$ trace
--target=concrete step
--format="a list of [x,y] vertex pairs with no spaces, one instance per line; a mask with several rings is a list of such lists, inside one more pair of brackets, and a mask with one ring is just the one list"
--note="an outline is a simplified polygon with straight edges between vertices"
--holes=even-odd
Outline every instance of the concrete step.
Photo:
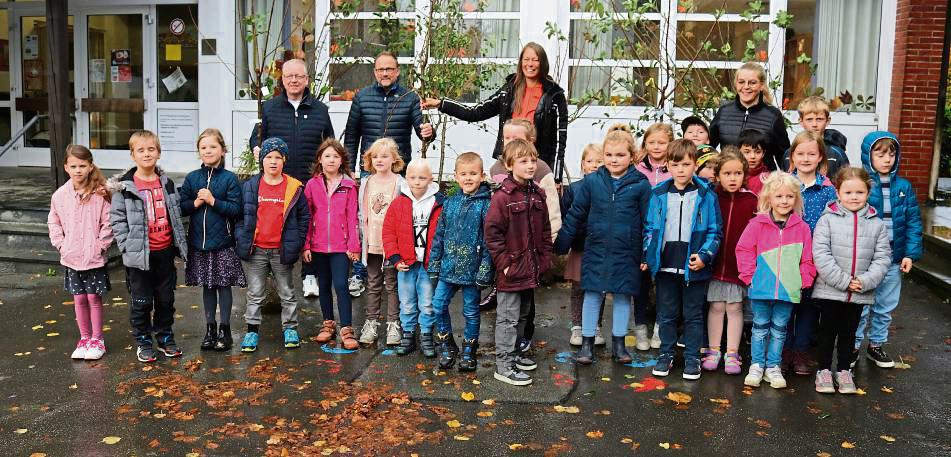
[[17,223],[35,223],[45,225],[50,210],[48,207],[42,208],[29,208],[7,207],[0,207],[0,223],[12,222]]
[[[60,271],[60,254],[47,242],[48,247],[40,248],[31,248],[6,246],[0,243],[0,274],[11,273],[46,273],[51,268]],[[114,243],[107,252],[108,258],[108,264],[110,268],[121,264],[121,255]]]
[[926,253],[920,261],[915,263],[912,269],[911,273],[917,282],[925,284],[931,289],[940,297],[948,298],[951,297],[951,262],[947,262],[948,257],[935,257],[930,255]]

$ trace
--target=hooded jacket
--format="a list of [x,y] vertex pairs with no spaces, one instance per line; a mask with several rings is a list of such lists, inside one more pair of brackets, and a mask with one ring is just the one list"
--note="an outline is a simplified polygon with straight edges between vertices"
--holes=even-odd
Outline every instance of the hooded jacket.
[[922,256],[922,226],[920,210],[913,187],[908,180],[898,175],[901,156],[901,147],[896,136],[886,131],[876,131],[870,133],[864,138],[861,148],[862,153],[861,157],[863,166],[872,178],[873,185],[869,195],[869,204],[875,208],[879,217],[884,218],[883,197],[879,173],[872,168],[871,161],[871,151],[875,143],[886,138],[893,140],[897,146],[895,162],[889,174],[890,186],[890,201],[892,221],[892,234],[891,241],[893,262],[899,264],[905,256],[917,262]]
[[[334,138],[334,132],[327,106],[311,94],[307,88],[297,109],[289,101],[285,92],[263,103],[261,126],[261,139],[277,137],[285,141],[289,148],[283,171],[304,184],[311,176],[311,167],[315,159],[317,149],[324,139]],[[257,125],[250,135],[249,144],[252,149],[259,145]]]
[[418,95],[404,87],[398,80],[388,87],[383,87],[377,82],[358,91],[352,101],[345,129],[344,145],[350,157],[350,164],[359,163],[359,158],[377,139],[385,137],[391,138],[397,143],[400,155],[407,164],[412,157],[411,134],[415,131],[416,135],[422,139],[420,127],[424,122]]
[[[126,267],[149,271],[149,259],[150,250],[148,234],[148,223],[145,206],[133,179],[137,167],[132,167],[123,174],[113,176],[107,183],[107,188],[113,194],[109,214],[110,224],[123,259],[123,263]],[[167,214],[172,231],[172,247],[177,249],[177,254],[183,259],[187,258],[188,247],[180,209],[180,199],[173,181],[157,166],[154,172],[159,175]]]
[[[818,274],[812,293],[813,298],[865,304],[875,303],[875,289],[884,278],[891,264],[891,253],[885,223],[877,217],[877,211],[867,204],[857,212],[848,211],[838,200],[828,204],[815,230],[813,241],[813,256]],[[847,290],[852,277],[860,280],[863,292],[852,292]]]
[[[283,221],[281,238],[280,261],[282,265],[293,265],[298,259],[305,246],[308,225],[311,219],[303,193],[303,185],[294,178],[284,174],[287,184],[284,201]],[[243,217],[235,227],[236,251],[239,257],[249,261],[253,253],[255,239],[257,235],[257,221],[259,189],[262,174],[256,174],[242,184],[243,204]]]
[[97,190],[88,196],[86,202],[80,201],[80,196],[73,187],[72,181],[68,181],[52,194],[48,222],[49,236],[52,244],[60,254],[60,263],[64,266],[79,271],[83,271],[101,267],[107,264],[106,253],[113,240],[113,233],[109,222],[110,203]]
[[309,180],[304,191],[306,202],[311,214],[311,222],[306,234],[305,248],[317,253],[361,253],[361,241],[359,236],[358,209],[358,191],[356,183],[348,175],[343,175],[338,186],[329,199],[323,175],[318,175]]
[[775,170],[781,162],[783,152],[789,148],[790,143],[782,112],[777,108],[766,103],[761,93],[755,106],[747,108],[742,105],[737,97],[733,100],[726,101],[721,105],[710,124],[709,129],[710,145],[715,148],[721,145],[732,145],[739,146],[738,142],[740,133],[746,129],[755,129],[764,133],[769,139],[765,148],[764,162],[769,170]]
[[497,272],[496,283],[498,290],[504,292],[514,292],[535,288],[540,285],[540,277],[551,267],[552,253],[552,242],[551,229],[544,191],[531,179],[524,184],[518,184],[511,175],[502,182],[501,187],[492,197],[488,213],[485,220],[485,240]]
[[[218,167],[211,168],[204,165],[188,174],[179,190],[181,198],[181,211],[183,216],[190,217],[188,240],[190,248],[206,251],[213,251],[233,246],[235,241],[233,236],[235,220],[241,215],[242,207],[241,187],[235,174],[225,169],[223,161]],[[204,204],[197,209],[194,204],[198,191],[208,187],[215,199],[215,205]]]
[[797,213],[793,212],[781,230],[768,214],[761,213],[752,219],[742,234],[736,248],[736,259],[740,280],[749,287],[749,299],[778,300],[794,303],[801,303],[802,289],[811,288],[816,275],[816,271],[812,256],[812,237],[809,227]]
[[715,189],[718,199],[720,212],[723,223],[723,237],[720,246],[720,251],[713,268],[713,279],[740,285],[744,284],[739,278],[735,253],[739,239],[751,219],[755,217],[759,200],[751,191],[744,189],[731,193],[726,191],[718,185]]
[[416,238],[415,221],[417,217],[425,217],[428,213],[428,223],[425,235],[426,242],[423,263],[424,268],[428,268],[431,249],[445,197],[439,190],[439,186],[435,183],[430,183],[422,198],[416,199],[408,185],[404,180],[400,188],[400,193],[392,203],[385,216],[382,237],[385,256],[393,266],[401,262],[410,267],[420,260],[416,252]]
[[440,280],[459,285],[490,285],[494,277],[494,270],[490,253],[486,245],[483,226],[490,204],[491,193],[488,183],[482,183],[472,195],[467,195],[460,190],[454,195],[445,199],[430,249],[429,265],[427,269],[431,277],[436,277]]
[[[722,236],[722,223],[716,194],[703,179],[693,176],[692,180],[698,194],[690,223],[690,235],[686,262],[683,267],[685,282],[706,280],[712,278],[713,264],[720,247]],[[644,232],[644,260],[649,266],[652,276],[656,276],[661,267],[661,256],[664,246],[664,239],[666,224],[668,217],[668,195],[674,185],[673,179],[669,179],[652,188]],[[706,265],[696,272],[689,269],[689,257],[696,254]]]
[[[562,221],[562,213],[557,184],[555,183],[553,173],[550,167],[542,160],[538,160],[534,179],[540,188],[544,191],[549,220],[552,230],[552,241],[561,227]],[[501,161],[497,161],[490,169],[490,176],[493,181],[500,184],[507,178],[508,173]]]
[[656,167],[652,165],[648,156],[646,156],[634,166],[635,168],[645,176],[652,187],[656,186],[658,184],[671,178],[671,175],[666,166]]
[[[370,174],[363,178],[361,185],[359,185],[357,194],[358,202],[358,226],[360,241],[361,260],[365,266],[368,260],[368,243],[366,234],[367,220],[368,213],[366,208],[368,204],[366,192],[369,181],[374,174]],[[405,178],[397,173],[394,194],[390,204],[401,194],[401,189],[406,183]],[[383,210],[388,213],[389,207]]]
[[642,275],[640,269],[643,253],[643,228],[650,196],[650,186],[645,176],[632,167],[618,179],[616,190],[614,181],[606,167],[602,166],[596,171],[585,176],[574,193],[574,199],[555,242],[555,253],[565,254],[577,238],[586,233],[581,268],[581,286],[584,291],[605,292],[633,295],[639,294]]
[[[563,177],[568,121],[567,100],[564,90],[555,82],[547,78],[542,78],[543,93],[538,104],[533,121],[537,134],[535,144],[540,159],[552,166],[555,182],[560,183]],[[499,120],[497,139],[492,158],[501,158],[503,146],[503,129],[505,122],[511,119],[515,103],[515,73],[507,76],[505,84],[489,98],[474,106],[467,106],[449,99],[443,99],[439,108],[441,112],[468,122],[479,122],[498,116]]]

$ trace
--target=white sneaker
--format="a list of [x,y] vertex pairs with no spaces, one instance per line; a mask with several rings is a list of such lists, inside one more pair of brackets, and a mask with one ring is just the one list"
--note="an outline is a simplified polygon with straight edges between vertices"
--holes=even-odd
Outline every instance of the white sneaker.
[[646,324],[640,324],[634,326],[634,332],[636,340],[635,346],[637,350],[642,351],[646,351],[650,349],[650,341],[648,336],[648,332]]
[[71,357],[72,359],[81,360],[85,359],[87,350],[87,346],[90,339],[83,338],[77,342],[76,349],[72,352]]
[[605,340],[603,336],[601,327],[599,325],[596,329],[596,331],[594,343],[596,346],[602,346],[606,344]]
[[360,297],[365,290],[365,286],[361,278],[356,275],[354,275],[349,278],[348,283],[348,287],[351,297]]
[[747,375],[744,380],[744,385],[755,387],[759,387],[762,380],[764,376],[764,370],[762,366],[755,363],[750,366],[749,371]]
[[771,387],[775,389],[779,389],[786,388],[787,384],[785,379],[779,366],[766,368],[763,378],[764,381],[769,382]]
[[98,360],[105,354],[106,350],[104,343],[102,339],[91,338],[88,341],[86,348],[85,360]]
[[401,341],[402,334],[402,330],[399,323],[395,321],[387,322],[387,328],[386,345],[399,345]]
[[359,342],[363,344],[372,344],[376,341],[378,337],[378,333],[377,329],[380,325],[379,321],[369,319],[365,321],[360,333]]
[[653,330],[653,334],[650,340],[650,348],[657,349],[661,348],[661,339],[659,333],[659,326],[656,322]]
[[569,344],[573,346],[580,346],[582,343],[582,326],[571,326],[571,335],[569,340]]
[[314,297],[318,296],[318,289],[316,277],[312,275],[307,275],[303,281],[303,297]]

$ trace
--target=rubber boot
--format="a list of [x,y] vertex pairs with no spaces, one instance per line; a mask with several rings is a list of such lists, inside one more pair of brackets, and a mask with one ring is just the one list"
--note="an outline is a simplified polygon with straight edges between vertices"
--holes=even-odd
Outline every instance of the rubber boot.
[[475,371],[478,365],[477,358],[477,354],[478,344],[476,340],[468,340],[464,339],[463,341],[462,350],[460,354],[458,370],[461,372],[470,372]]
[[233,340],[231,332],[230,325],[220,324],[218,331],[218,336],[217,341],[215,345],[215,350],[222,351],[226,351],[231,349],[233,345]]
[[625,347],[625,336],[612,336],[612,349],[614,361],[623,364],[627,364],[632,362],[632,357]]
[[415,334],[413,331],[409,331],[403,330],[400,342],[395,351],[398,356],[402,356],[407,355],[413,352],[416,348]]
[[595,336],[588,337],[583,335],[582,340],[582,344],[579,350],[575,355],[575,361],[580,364],[585,365],[589,365],[593,362],[595,357],[594,352],[594,344]]
[[438,356],[439,354],[438,365],[440,369],[449,369],[455,364],[456,353],[453,352],[449,343],[452,339],[452,334],[447,334],[437,333],[436,338],[438,346]]
[[206,326],[206,333],[201,343],[200,348],[203,350],[209,350],[214,348],[217,340],[217,333],[218,331],[216,323],[207,323]]
[[432,358],[436,356],[436,352],[434,344],[433,335],[431,331],[427,333],[421,333],[420,338],[420,346],[422,354],[427,358]]

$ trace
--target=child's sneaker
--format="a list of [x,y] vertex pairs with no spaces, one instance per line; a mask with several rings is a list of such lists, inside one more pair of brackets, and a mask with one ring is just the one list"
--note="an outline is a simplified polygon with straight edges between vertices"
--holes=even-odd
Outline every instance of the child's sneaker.
[[741,358],[738,353],[734,352],[728,352],[725,357],[724,362],[724,370],[726,374],[730,375],[734,375],[741,374],[742,370]]
[[324,320],[319,330],[316,338],[316,342],[322,344],[328,343],[335,338],[336,330],[336,322],[332,320]]
[[895,366],[895,362],[887,355],[882,346],[873,346],[870,344],[867,348],[866,357],[871,360],[880,368],[891,368]]
[[661,339],[659,333],[659,324],[655,323],[652,336],[650,340],[650,348],[655,349],[659,349],[661,346]]
[[640,351],[646,351],[650,349],[650,339],[648,333],[647,326],[644,324],[640,324],[634,326],[634,333],[636,340],[635,344],[635,348]]
[[682,376],[684,380],[685,379],[690,380],[695,380],[700,379],[701,375],[701,365],[700,360],[693,358],[686,360]]
[[81,360],[85,359],[86,354],[87,350],[87,345],[90,339],[83,338],[78,341],[76,346],[71,356],[72,359]]
[[606,341],[604,337],[603,336],[602,330],[600,326],[596,328],[594,344],[597,346],[602,346],[606,345]]
[[365,287],[364,283],[362,279],[359,275],[354,275],[349,278],[348,283],[348,287],[351,297],[359,297],[365,291]]
[[823,369],[816,372],[815,387],[816,392],[821,393],[835,393],[835,387],[833,383],[832,375],[831,371],[827,369]]
[[673,357],[668,355],[662,355],[658,360],[656,364],[652,370],[652,375],[657,376],[663,377],[668,375],[671,368],[673,364]]
[[521,355],[516,356],[515,365],[517,369],[524,371],[532,371],[537,369],[537,363],[531,359],[528,358]]
[[744,380],[744,384],[748,386],[755,387],[759,387],[764,376],[764,370],[762,366],[754,362],[750,367],[747,375]]
[[241,351],[250,353],[256,351],[258,345],[258,341],[259,337],[257,332],[247,332],[243,338],[241,344]]
[[150,344],[149,346],[139,346],[136,351],[137,357],[140,362],[147,363],[151,363],[156,361],[156,352]]
[[340,336],[342,345],[344,349],[349,350],[355,350],[359,349],[359,342],[356,340],[353,328],[349,326],[345,326],[340,328]]
[[522,354],[527,353],[531,349],[532,341],[531,339],[523,338],[519,338],[516,345],[516,353]]
[[175,342],[175,341],[168,337],[165,342],[159,345],[159,349],[166,357],[170,358],[174,358],[182,356],[182,352]]
[[360,337],[359,342],[362,344],[367,344],[367,345],[375,343],[378,337],[377,329],[380,325],[379,321],[372,319],[367,319],[364,323],[360,332]]
[[302,291],[304,297],[318,297],[318,285],[316,277],[313,275],[306,275],[302,283]]
[[858,348],[854,348],[851,353],[850,360],[850,368],[854,369],[856,365],[859,358],[859,354],[860,352]]
[[838,386],[838,392],[841,394],[855,394],[857,391],[857,389],[853,379],[852,374],[850,370],[843,370],[835,374],[835,381]]
[[775,389],[779,389],[786,388],[787,384],[781,370],[777,365],[773,367],[768,367],[765,371],[763,378],[764,381],[769,382],[771,387]]
[[809,352],[798,352],[793,355],[792,364],[793,372],[799,375],[811,375],[813,371],[813,366],[815,362]]
[[300,340],[298,332],[292,328],[288,328],[283,330],[284,343],[284,347],[289,349],[294,348],[300,347]]
[[501,371],[497,369],[494,374],[495,379],[515,386],[524,386],[532,383],[532,378],[527,374],[514,367],[510,367]]
[[387,328],[386,345],[391,346],[399,345],[401,341],[402,334],[402,330],[399,323],[395,321],[386,322]]
[[717,349],[706,349],[702,364],[703,370],[710,371],[716,371],[719,365],[721,359],[722,353]]
[[84,359],[87,360],[98,360],[105,354],[106,350],[104,343],[102,339],[92,338],[87,341],[86,351]]
[[582,342],[582,326],[572,326],[569,340],[569,344],[573,346],[580,346]]

